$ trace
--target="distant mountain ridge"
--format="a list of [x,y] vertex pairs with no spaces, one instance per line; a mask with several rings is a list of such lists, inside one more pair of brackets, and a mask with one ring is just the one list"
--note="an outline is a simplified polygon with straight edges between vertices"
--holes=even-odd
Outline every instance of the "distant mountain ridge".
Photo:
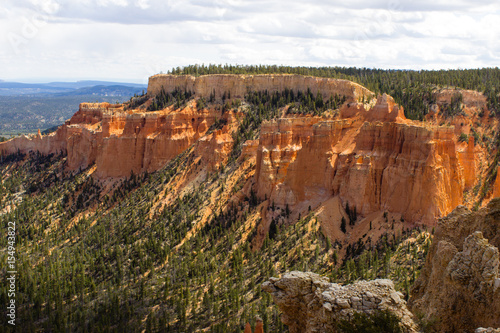
[[[142,84],[105,81],[91,80],[87,80],[72,82],[61,82],[39,83],[8,82],[0,80],[0,96],[40,95],[55,94],[59,96],[66,94],[73,95],[84,95],[88,93],[76,92],[80,89],[87,89],[85,91],[95,87],[99,87],[98,90],[90,93],[91,95],[101,93],[101,96],[110,96],[108,92],[102,87],[114,87],[110,89],[115,92],[115,96],[126,96],[130,95],[130,91],[133,90],[132,96],[135,93],[140,93],[142,89],[146,89],[148,85]],[[116,86],[124,87],[123,92],[117,93]]]

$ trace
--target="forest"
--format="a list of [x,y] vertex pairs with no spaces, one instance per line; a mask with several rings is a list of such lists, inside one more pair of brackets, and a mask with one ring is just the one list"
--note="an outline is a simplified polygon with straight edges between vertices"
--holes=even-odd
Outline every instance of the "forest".
[[[261,283],[288,270],[311,270],[331,277],[333,281],[351,282],[359,278],[392,277],[399,289],[408,295],[409,287],[418,275],[430,244],[431,234],[417,230],[406,230],[399,234],[388,232],[386,236],[371,247],[361,241],[348,250],[348,256],[340,259],[338,252],[342,245],[331,241],[322,234],[318,221],[311,214],[288,226],[277,224],[259,251],[252,250],[251,240],[256,231],[254,226],[249,230],[248,220],[256,211],[258,203],[249,198],[226,211],[217,212],[196,235],[186,240],[186,236],[200,217],[200,210],[212,191],[235,191],[223,188],[235,167],[230,165],[223,172],[215,173],[201,186],[160,210],[152,211],[163,190],[168,191],[177,174],[188,165],[191,157],[188,150],[157,173],[131,177],[117,187],[112,195],[102,195],[103,187],[83,172],[75,175],[63,172],[64,159],[62,155],[13,156],[4,160],[0,168],[1,173],[12,172],[12,176],[0,186],[1,207],[20,199],[19,193],[27,193],[15,210],[0,217],[0,224],[6,227],[8,221],[17,221],[19,280],[17,284],[20,322],[17,330],[24,332],[47,331],[60,332],[73,331],[78,332],[125,331],[192,332],[209,326],[212,332],[242,332],[246,322],[252,322],[258,313],[263,319],[266,332],[286,332],[270,296],[259,289]],[[0,302],[7,301],[6,289],[0,291]],[[403,243],[411,234],[418,241]],[[2,238],[0,245],[4,248],[6,238]],[[6,261],[6,254],[2,253],[0,260]]]

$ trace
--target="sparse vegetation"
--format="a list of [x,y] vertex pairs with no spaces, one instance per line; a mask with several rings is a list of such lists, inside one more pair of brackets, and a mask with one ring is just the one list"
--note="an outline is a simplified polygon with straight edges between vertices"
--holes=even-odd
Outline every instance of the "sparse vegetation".
[[176,89],[171,92],[167,92],[162,88],[158,94],[153,98],[151,103],[149,107],[148,106],[148,111],[154,111],[161,110],[169,106],[174,105],[177,109],[185,106],[188,100],[192,99],[193,93],[190,91],[183,91]]
[[382,311],[379,310],[371,314],[359,313],[354,313],[352,320],[344,320],[340,321],[337,327],[340,332],[347,333],[356,333],[360,332],[369,333],[401,333],[404,331],[401,327],[399,318],[388,310]]

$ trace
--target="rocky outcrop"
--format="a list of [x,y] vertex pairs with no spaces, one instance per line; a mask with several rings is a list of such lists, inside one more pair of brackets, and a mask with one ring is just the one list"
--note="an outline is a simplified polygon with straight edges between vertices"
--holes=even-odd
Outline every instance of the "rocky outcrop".
[[309,272],[307,273],[294,271],[285,274],[280,278],[272,278],[262,285],[263,290],[270,293],[282,313],[282,320],[292,333],[327,332],[335,332],[337,323],[341,320],[350,320],[355,312],[372,313],[377,310],[388,310],[399,317],[404,328],[410,332],[416,332],[416,327],[412,315],[406,307],[406,303],[402,298],[402,294],[395,290],[392,281],[382,279],[370,281],[359,281],[353,284],[344,286],[329,282],[327,278]]
[[118,128],[109,132],[109,136],[104,136],[96,160],[97,169],[96,174],[100,177],[121,177],[128,176],[133,172],[137,174],[143,172],[151,172],[159,169],[202,137],[220,115],[220,111],[212,109],[204,109],[198,110],[192,103],[186,107],[177,111],[170,110],[144,113],[140,112],[129,114],[118,114],[111,118],[105,118],[103,128],[110,127],[114,121],[124,124],[122,128]]
[[[263,324],[262,318],[258,317],[256,319],[256,324],[255,329],[253,333],[264,333]],[[244,333],[252,333],[252,330],[250,324],[247,322],[245,326],[245,328]]]
[[500,286],[499,263],[500,229],[500,198],[491,200],[488,206],[474,213],[462,206],[457,207],[453,212],[438,222],[434,240],[424,267],[411,292],[410,306],[413,312],[421,314],[430,322],[436,320],[435,327],[438,331],[447,332],[471,332],[478,327],[500,327]]
[[331,96],[337,95],[346,97],[347,101],[361,101],[373,97],[373,93],[359,84],[346,80],[297,75],[281,74],[259,75],[234,75],[230,74],[208,75],[201,76],[158,74],[149,78],[148,89],[148,95],[153,96],[157,94],[163,89],[167,92],[171,92],[176,89],[184,90],[193,92],[196,96],[208,99],[212,94],[218,101],[225,95],[231,98],[243,99],[245,95],[250,91],[263,91],[267,90],[270,93],[287,89],[293,90],[295,93],[299,91],[306,92],[309,88],[313,94],[321,93],[322,96],[327,99]]
[[461,89],[441,89],[434,92],[434,96],[437,104],[440,108],[441,107],[451,104],[452,100],[455,96],[461,96],[461,102],[464,107],[470,108],[474,108],[477,110],[483,110],[487,109],[487,97],[478,91]]
[[355,117],[357,116],[362,118],[363,120],[371,122],[379,121],[384,122],[404,122],[405,118],[403,108],[396,104],[392,97],[384,93],[377,98],[375,105],[371,108],[366,109],[365,104],[359,103],[345,103],[340,110],[340,114],[342,119]]
[[[293,211],[302,211],[338,194],[343,202],[347,202],[363,215],[378,211],[385,210],[402,214],[405,220],[413,222],[434,223],[436,217],[445,215],[462,202],[464,186],[463,167],[460,163],[452,127],[432,127],[405,121],[397,105],[393,105],[390,98],[382,97],[370,111],[359,109],[357,114],[351,112],[347,119],[334,120],[317,117],[283,118],[262,124],[260,141],[257,151],[256,192],[262,198],[266,197],[278,205],[289,205]],[[380,120],[366,121],[371,118]],[[393,121],[378,121],[384,119]]]

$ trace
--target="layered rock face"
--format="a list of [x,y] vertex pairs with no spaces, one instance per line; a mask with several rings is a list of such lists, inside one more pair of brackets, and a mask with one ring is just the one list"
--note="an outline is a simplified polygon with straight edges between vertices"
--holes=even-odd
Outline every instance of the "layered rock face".
[[499,265],[500,229],[500,198],[491,200],[488,206],[476,212],[472,212],[465,207],[459,206],[450,214],[438,222],[434,241],[421,274],[411,291],[410,306],[413,312],[423,314],[425,320],[432,321],[436,319],[436,330],[444,332],[470,332],[479,327],[500,327],[500,284]]
[[[78,112],[54,133],[48,136],[20,137],[0,144],[0,154],[5,155],[20,152],[38,151],[47,154],[63,151],[67,153],[68,170],[84,169],[95,163],[96,167],[95,174],[98,178],[113,177],[128,177],[132,173],[151,172],[157,170],[201,138],[196,147],[198,155],[203,157],[209,168],[216,168],[226,160],[233,144],[229,128],[202,139],[210,126],[222,116],[220,109],[209,109],[197,110],[192,101],[188,106],[180,110],[169,109],[153,112],[145,112],[141,110],[125,111],[122,105],[82,103]],[[163,88],[167,91],[182,89],[193,91],[197,97],[209,98],[212,93],[219,99],[225,94],[234,98],[242,98],[250,90],[280,91],[287,88],[295,91],[311,89],[313,93],[319,92],[327,98],[332,95],[342,95],[352,102],[370,97],[374,94],[362,86],[349,81],[290,75],[214,75],[198,77],[184,76],[157,75],[150,78],[148,94],[153,95]],[[231,124],[235,119],[225,119]],[[254,153],[256,149],[252,147],[250,154]],[[226,113],[225,117],[231,117],[231,113]]]
[[61,151],[66,152],[66,137],[67,133],[66,128],[42,137],[40,132],[35,136],[30,137],[23,135],[4,142],[0,143],[0,155],[4,156],[17,153],[18,151],[24,153],[31,151],[37,151],[45,155],[53,153],[57,153]]
[[335,332],[337,323],[341,320],[350,320],[355,312],[363,312],[369,314],[377,310],[389,310],[401,319],[402,326],[409,332],[416,332],[417,328],[413,320],[413,316],[406,307],[406,303],[402,298],[402,294],[395,290],[392,281],[382,279],[370,281],[360,281],[353,284],[344,286],[330,282],[326,278],[310,272],[306,273],[293,271],[285,274],[280,278],[272,278],[262,285],[263,290],[270,293],[282,313],[281,320],[287,325],[291,333],[330,332]]
[[474,186],[476,182],[476,163],[475,154],[474,137],[471,135],[469,138],[468,143],[465,149],[458,149],[460,163],[463,168],[464,185],[466,189],[470,188]]
[[372,92],[360,85],[350,81],[344,80],[297,75],[278,74],[264,75],[233,75],[229,74],[211,75],[206,75],[197,77],[189,75],[178,75],[158,74],[149,78],[148,89],[148,95],[153,96],[157,94],[163,89],[167,92],[171,92],[176,89],[185,90],[194,92],[197,96],[208,98],[213,94],[216,99],[220,100],[223,95],[241,99],[250,91],[267,91],[271,93],[288,89],[292,90],[296,92],[300,91],[304,92],[310,89],[313,94],[321,93],[324,98],[328,98],[335,95],[345,96],[348,101],[362,101],[364,97],[367,99],[375,96]]
[[[392,98],[385,96],[379,99],[374,107],[368,111],[356,106],[350,106],[341,114],[345,119],[335,120],[316,117],[300,118],[283,118],[263,124],[257,154],[256,185],[258,195],[262,198],[266,197],[278,205],[288,205],[299,211],[333,196],[339,195],[343,202],[357,208],[358,213],[365,215],[377,211],[385,210],[402,214],[405,220],[432,224],[436,218],[445,215],[462,202],[464,184],[463,167],[460,163],[452,127],[426,127],[405,120],[398,106],[393,104]],[[366,119],[392,119],[393,121],[370,121]]]
[[137,173],[154,171],[160,169],[170,160],[182,152],[204,135],[210,126],[214,123],[216,118],[221,116],[219,111],[206,109],[198,110],[192,104],[176,112],[161,111],[157,112],[125,114],[120,114],[103,118],[103,129],[112,128],[113,123],[123,124],[123,127],[114,128],[109,130],[109,135],[103,130],[102,146],[98,151],[96,161],[98,177],[118,177],[129,176],[131,172]]
[[451,104],[453,97],[460,95],[464,106],[470,108],[475,108],[478,110],[487,109],[487,97],[478,91],[461,89],[442,89],[435,92],[434,95],[436,100],[436,104],[442,107],[442,106]]
[[[95,175],[100,178],[111,177],[128,177],[132,173],[150,172],[160,169],[170,160],[181,153],[204,135],[217,118],[221,119],[221,112],[214,109],[205,109],[197,110],[193,102],[181,110],[173,110],[169,109],[153,112],[125,112],[123,107],[106,103],[98,104],[82,103],[78,112],[54,133],[45,137],[37,136],[33,138],[23,137],[14,139],[0,144],[0,152],[5,155],[17,152],[18,148],[21,152],[36,151],[46,154],[62,151],[67,152],[68,169],[73,170],[83,169],[95,163],[96,167]],[[211,143],[216,147],[231,139],[224,136],[222,132],[214,134],[215,140]],[[227,148],[221,148],[224,154]]]

